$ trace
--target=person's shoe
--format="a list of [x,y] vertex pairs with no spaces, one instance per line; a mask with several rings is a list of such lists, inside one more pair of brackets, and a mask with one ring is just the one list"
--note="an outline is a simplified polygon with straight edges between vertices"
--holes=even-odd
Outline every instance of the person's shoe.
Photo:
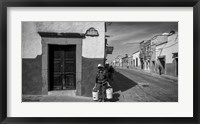
[[102,99],[97,100],[100,102],[102,102]]

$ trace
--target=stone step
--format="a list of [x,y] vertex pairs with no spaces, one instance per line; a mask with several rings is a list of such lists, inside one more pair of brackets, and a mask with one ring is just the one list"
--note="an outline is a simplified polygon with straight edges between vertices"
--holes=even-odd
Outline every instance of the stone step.
[[50,91],[49,90],[48,95],[53,96],[76,96],[76,90],[53,90],[55,91]]

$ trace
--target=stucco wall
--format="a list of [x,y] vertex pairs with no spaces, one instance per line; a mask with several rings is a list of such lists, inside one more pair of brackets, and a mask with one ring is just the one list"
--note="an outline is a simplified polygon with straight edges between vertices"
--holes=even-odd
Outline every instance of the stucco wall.
[[165,69],[165,73],[169,75],[176,76],[176,69],[175,65],[176,63],[174,61],[173,54],[171,53],[178,53],[178,34],[176,34],[178,33],[174,34],[168,37],[168,42],[161,45],[156,46],[156,58],[158,58],[158,56],[165,56],[165,64],[166,62],[165,67],[166,65]]
[[135,64],[134,62],[135,66],[136,68],[136,58],[138,58],[138,67],[140,67],[141,63],[140,65],[140,60],[139,56],[140,52],[139,51],[137,52],[132,55],[133,59],[134,61],[135,59]]
[[92,90],[95,84],[97,71],[98,69],[97,70],[97,66],[99,63],[103,64],[104,60],[103,58],[88,58],[82,57],[82,75],[81,94],[82,96],[86,96],[91,97],[92,95]]
[[35,23],[33,22],[22,22],[22,58],[36,58],[37,55],[41,55],[42,51],[42,49],[41,38],[37,32],[38,32],[38,30]]
[[42,57],[40,56],[35,57],[37,58],[31,59],[22,59],[22,94],[26,94],[33,95],[42,94],[42,76],[41,71],[42,65],[41,61]]
[[175,35],[172,35],[168,37],[168,42],[164,44],[157,46],[156,47],[156,58],[159,56],[165,55],[166,57],[166,63],[172,63],[173,61],[173,57],[172,59],[173,54],[171,53],[175,53],[178,52],[178,34],[173,34]]
[[154,45],[155,44],[159,44],[163,42],[168,41],[168,36],[163,36],[165,35],[161,36],[163,35],[159,36],[158,36],[151,40],[151,44]]
[[87,37],[83,40],[82,49],[82,55],[83,57],[92,58],[103,58],[104,56],[104,47],[105,42],[101,42],[105,40],[105,27],[104,22],[53,22],[49,21],[51,22],[22,22],[22,58],[34,58],[38,55],[41,55],[42,53],[42,49],[41,38],[37,32],[47,32],[66,33],[84,33],[91,27],[93,27],[98,31],[99,35],[98,37]]
[[[104,22],[22,22],[22,62],[23,60],[22,66],[23,70],[22,71],[22,80],[23,94],[42,94],[43,91],[42,88],[43,87],[42,78],[46,73],[42,74],[43,70],[41,66],[43,53],[42,52],[44,48],[42,48],[42,39],[37,32],[44,32],[67,33],[85,33],[90,27],[94,27],[98,31],[99,35],[98,37],[90,37],[86,36],[82,41],[82,50],[80,49],[82,52],[79,52],[81,57],[83,58],[83,62],[77,62],[81,67],[82,72],[81,78],[82,76],[81,85],[77,84],[78,88],[77,90],[82,90],[78,91],[78,95],[91,96],[91,90],[94,85],[95,75],[97,70],[97,66],[99,63],[103,64],[104,60],[104,51],[105,41],[104,43],[105,35],[105,27]],[[67,40],[62,38],[51,38],[47,41],[63,42],[67,42]],[[36,58],[37,56],[41,56],[40,59]],[[46,88],[47,81],[45,85]],[[40,63],[39,65],[36,63]],[[47,39],[49,38],[44,38]]]

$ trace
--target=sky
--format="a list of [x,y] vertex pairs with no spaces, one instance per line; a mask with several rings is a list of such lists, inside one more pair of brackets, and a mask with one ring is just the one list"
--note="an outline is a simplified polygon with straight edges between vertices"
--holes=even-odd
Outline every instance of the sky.
[[107,59],[108,62],[110,62],[114,60],[118,55],[125,56],[125,54],[126,54],[130,55],[139,50],[139,43],[144,40],[148,40],[152,38],[154,36],[159,34],[168,33],[173,30],[177,32],[178,30],[178,22],[108,22],[107,25],[107,30],[106,34],[110,36],[109,38],[108,36],[108,45],[110,46],[114,46],[114,49],[112,54],[108,54]]

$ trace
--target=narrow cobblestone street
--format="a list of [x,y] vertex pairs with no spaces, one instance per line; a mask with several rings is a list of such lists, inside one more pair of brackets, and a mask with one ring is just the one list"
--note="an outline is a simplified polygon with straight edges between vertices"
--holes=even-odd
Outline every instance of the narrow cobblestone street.
[[114,81],[115,82],[111,84],[114,90],[114,101],[127,102],[177,102],[178,100],[178,84],[177,80],[173,80],[165,78],[162,77],[158,75],[153,75],[155,76],[145,73],[147,72],[142,72],[137,70],[131,69],[133,70],[115,68]]
[[[113,98],[111,102],[177,102],[178,100],[178,82],[177,80],[163,77],[162,76],[140,71],[141,70],[115,68],[115,72],[113,76],[114,78],[114,82],[110,84],[112,85],[114,91],[113,96]],[[23,102],[32,101],[39,102],[37,101],[44,102],[92,102],[92,97],[75,96],[57,95],[59,96],[51,95],[43,95],[39,96],[23,96]]]

